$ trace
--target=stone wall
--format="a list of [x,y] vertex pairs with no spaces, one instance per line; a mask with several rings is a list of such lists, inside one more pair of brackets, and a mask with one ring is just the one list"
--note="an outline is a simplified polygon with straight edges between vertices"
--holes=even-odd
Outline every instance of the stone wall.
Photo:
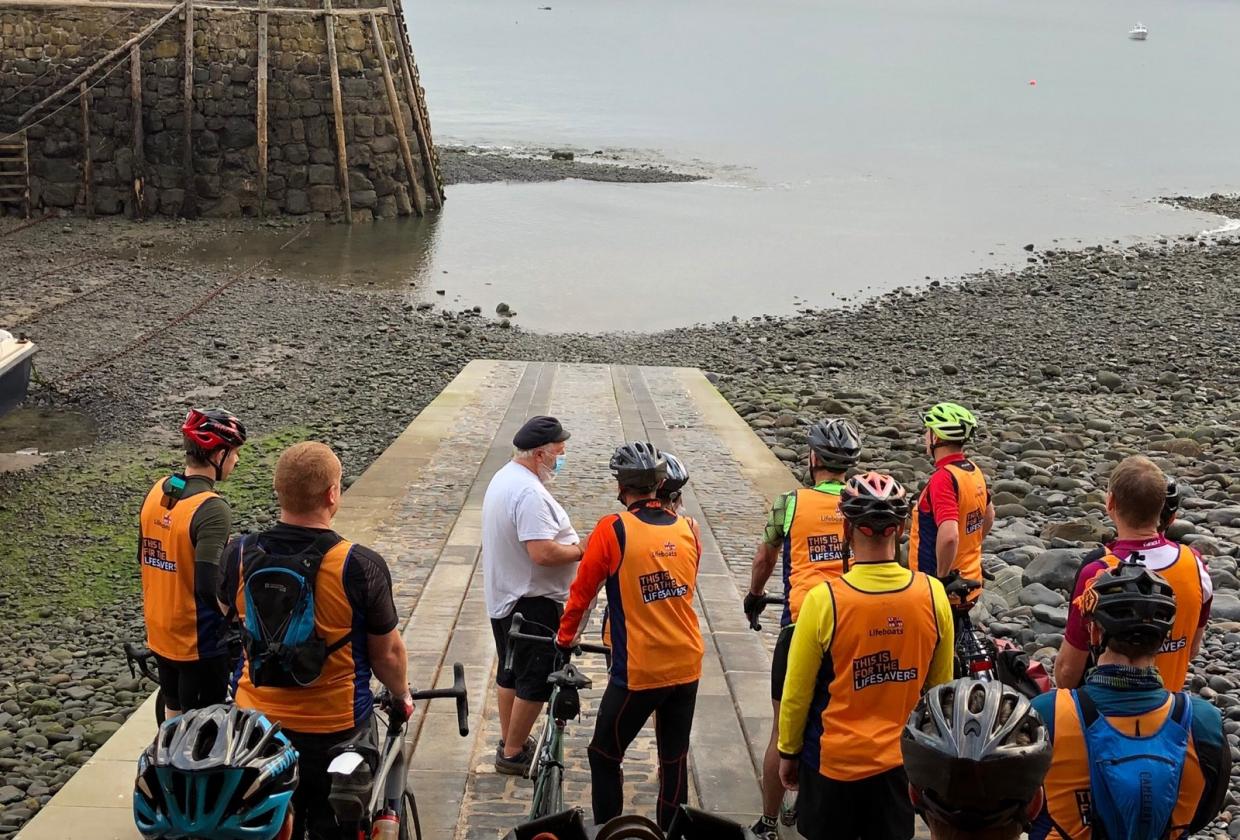
[[[145,168],[143,214],[230,216],[258,214],[259,201],[256,111],[257,13],[199,8],[195,9],[193,149],[193,176],[187,179],[183,166],[183,17],[176,15],[142,43],[142,110]],[[266,213],[342,215],[336,168],[336,143],[324,17],[271,12],[268,29],[268,71],[269,171]],[[167,9],[5,8],[0,3],[0,138],[17,127],[18,116],[165,13]],[[408,214],[414,209],[368,17],[336,17],[336,30],[352,207],[355,220]],[[98,213],[136,215],[130,63],[127,57],[93,74],[90,104],[93,210]],[[32,209],[84,209],[82,110],[74,91],[32,117],[28,128]],[[389,58],[419,184],[426,183],[399,62]],[[390,58],[397,55],[386,20],[380,19]]]

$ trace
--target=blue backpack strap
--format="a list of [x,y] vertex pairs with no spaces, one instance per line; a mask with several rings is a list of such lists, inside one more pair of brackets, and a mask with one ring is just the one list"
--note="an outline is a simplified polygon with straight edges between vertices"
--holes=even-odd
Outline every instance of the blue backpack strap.
[[1095,703],[1086,690],[1082,688],[1072,690],[1072,695],[1077,707],[1078,714],[1082,723],[1083,730],[1088,730],[1099,717],[1100,713]]

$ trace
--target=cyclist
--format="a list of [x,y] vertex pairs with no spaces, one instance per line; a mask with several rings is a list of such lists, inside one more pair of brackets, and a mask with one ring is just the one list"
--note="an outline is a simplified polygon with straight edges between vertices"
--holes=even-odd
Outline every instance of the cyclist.
[[1168,580],[1130,558],[1099,576],[1081,600],[1091,642],[1100,650],[1098,666],[1081,689],[1063,689],[1037,697],[1032,704],[1049,726],[1054,746],[1053,762],[1045,782],[1046,802],[1029,835],[1034,840],[1050,837],[1088,840],[1096,829],[1107,836],[1147,840],[1182,837],[1205,828],[1221,810],[1228,791],[1232,750],[1225,739],[1219,710],[1199,697],[1167,691],[1156,662],[1160,648],[1176,626],[1177,597]]
[[[994,522],[995,514],[983,472],[967,457],[963,447],[974,435],[978,426],[976,418],[967,408],[952,402],[940,402],[922,415],[925,450],[935,461],[935,468],[918,500],[910,534],[909,551],[910,565],[915,563],[918,570],[942,578],[956,569],[964,579],[982,581],[982,545]],[[970,601],[980,597],[979,589],[972,593]]]
[[145,838],[209,837],[224,840],[288,840],[293,836],[290,803],[298,781],[298,755],[286,735],[259,713],[221,704],[193,711],[163,723],[158,736],[139,758],[133,803],[136,826]]
[[932,840],[1015,840],[1027,829],[1042,808],[1042,782],[1050,766],[1052,745],[1046,725],[1021,693],[997,681],[982,682],[966,678],[933,688],[920,700],[903,731],[901,747],[913,807],[929,826]]
[[658,499],[674,513],[680,513],[683,506],[682,501],[682,492],[689,480],[689,474],[687,468],[679,458],[672,453],[664,451],[662,454],[666,462],[667,470],[667,476],[657,493]]
[[823,581],[843,574],[847,555],[843,518],[838,509],[846,471],[857,464],[861,453],[861,439],[851,422],[839,418],[821,421],[810,428],[808,466],[813,487],[794,490],[777,497],[770,511],[763,537],[752,563],[750,588],[743,603],[746,616],[754,619],[762,612],[765,587],[782,553],[782,575],[786,601],[781,620],[782,627],[772,657],[771,694],[773,713],[772,730],[764,758],[762,777],[763,816],[751,828],[759,840],[777,840],[777,817],[784,791],[779,777],[779,754],[777,746],[781,699],[793,627],[806,593]]
[[931,576],[904,568],[897,560],[897,548],[910,510],[905,491],[891,476],[872,472],[850,478],[841,494],[840,506],[851,551],[850,568],[842,577],[819,584],[805,596],[791,641],[780,718],[779,743],[781,779],[787,789],[798,790],[798,830],[808,840],[907,840],[914,835],[914,818],[900,751],[901,732],[922,691],[952,678],[953,624],[943,584]]
[[216,599],[220,558],[231,530],[231,508],[215,490],[215,483],[226,479],[237,465],[239,448],[246,442],[246,430],[237,417],[222,409],[189,410],[182,427],[186,463],[183,471],[158,480],[147,494],[141,509],[138,557],[140,563],[147,645],[155,656],[168,716],[220,702],[226,697],[230,661],[227,648],[224,616]]
[[280,726],[300,755],[300,781],[293,799],[295,816],[294,837],[321,840],[357,837],[356,827],[338,825],[329,804],[330,780],[328,769],[333,750],[347,743],[373,744],[371,676],[376,677],[395,697],[391,713],[398,721],[412,713],[412,700],[407,681],[407,654],[398,625],[389,570],[381,555],[342,537],[331,528],[341,500],[341,463],[329,447],[319,442],[301,442],[283,451],[275,468],[274,485],[280,508],[279,522],[270,529],[234,542],[226,554],[221,597],[242,620],[245,658],[236,689],[236,705],[260,711]]
[[1182,687],[1189,671],[1190,662],[1200,650],[1213,596],[1212,582],[1203,562],[1193,549],[1166,539],[1160,529],[1168,499],[1168,481],[1156,464],[1142,456],[1131,456],[1118,464],[1111,473],[1108,484],[1107,509],[1115,525],[1118,538],[1106,547],[1100,558],[1085,562],[1078,572],[1063,641],[1055,663],[1056,684],[1061,688],[1074,688],[1081,685],[1089,659],[1089,635],[1078,603],[1091,581],[1108,568],[1113,568],[1123,560],[1135,559],[1166,579],[1175,591],[1177,602],[1176,625],[1160,651],[1157,663],[1166,685],[1174,689]]
[[609,461],[625,511],[605,516],[595,525],[572,587],[556,640],[563,657],[579,633],[582,617],[602,586],[606,586],[612,657],[610,677],[598,709],[596,727],[588,752],[591,770],[593,817],[600,826],[622,812],[623,778],[621,764],[628,746],[654,713],[659,767],[659,792],[656,813],[658,824],[666,830],[678,806],[687,801],[687,756],[704,647],[693,603],[701,546],[686,518],[669,511],[656,496],[667,474],[666,460],[650,442],[623,443]]

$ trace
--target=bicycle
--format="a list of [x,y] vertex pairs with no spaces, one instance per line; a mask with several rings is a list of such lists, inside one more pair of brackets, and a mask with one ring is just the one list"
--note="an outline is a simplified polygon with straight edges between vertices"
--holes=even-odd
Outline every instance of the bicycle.
[[983,682],[989,682],[997,679],[995,664],[997,653],[994,643],[971,622],[970,614],[975,602],[969,600],[970,594],[982,588],[983,582],[962,577],[956,569],[942,579],[952,612],[955,635],[954,677],[958,679],[964,677],[971,677]]
[[[793,828],[796,824],[798,813],[797,809],[798,795],[797,791],[785,791],[780,807],[779,819],[782,825]],[[759,600],[760,607],[775,606],[786,606],[786,597],[782,595],[763,595]],[[761,631],[760,612],[747,615],[750,628],[756,632]]]
[[[557,813],[563,809],[564,735],[567,722],[577,718],[580,712],[579,690],[592,687],[592,680],[583,674],[569,661],[549,676],[547,682],[552,685],[552,693],[547,705],[545,720],[535,745],[534,758],[525,776],[534,780],[534,791],[529,816],[532,821]],[[535,622],[526,622],[521,614],[513,614],[509,639],[530,643],[554,644],[554,636],[521,633],[521,628],[527,623],[551,630]],[[610,669],[610,647],[580,643],[573,647],[573,654],[592,653],[605,656]],[[514,651],[511,645],[506,655],[505,668],[512,668]]]
[[[394,700],[385,689],[375,701],[376,711],[383,714],[384,737],[373,764],[366,759],[376,751],[371,743],[378,743],[379,714],[373,715],[371,729],[373,742],[347,745],[330,763],[328,770],[332,783],[329,801],[339,823],[358,826],[358,836],[378,840],[421,840],[422,832],[414,791],[408,780],[408,769],[413,747],[406,737],[407,721],[393,722],[392,711]],[[459,662],[453,664],[454,682],[452,688],[411,691],[412,700],[455,699],[459,733],[463,737],[468,735],[468,694],[464,679],[464,666]]]
[[155,715],[157,724],[162,725],[166,718],[166,706],[157,667],[154,663],[155,656],[151,650],[143,645],[125,642],[123,648],[131,678],[136,679],[139,674],[155,684],[157,688],[155,706]]

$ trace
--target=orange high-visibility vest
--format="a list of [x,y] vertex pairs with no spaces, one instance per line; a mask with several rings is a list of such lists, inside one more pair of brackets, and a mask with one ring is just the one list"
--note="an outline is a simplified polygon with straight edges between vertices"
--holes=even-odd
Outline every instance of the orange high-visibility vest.
[[787,602],[782,625],[795,622],[805,596],[813,587],[826,580],[839,577],[844,573],[847,550],[844,534],[843,517],[839,509],[840,493],[808,488],[799,488],[791,501],[794,507],[784,542],[783,578]]

